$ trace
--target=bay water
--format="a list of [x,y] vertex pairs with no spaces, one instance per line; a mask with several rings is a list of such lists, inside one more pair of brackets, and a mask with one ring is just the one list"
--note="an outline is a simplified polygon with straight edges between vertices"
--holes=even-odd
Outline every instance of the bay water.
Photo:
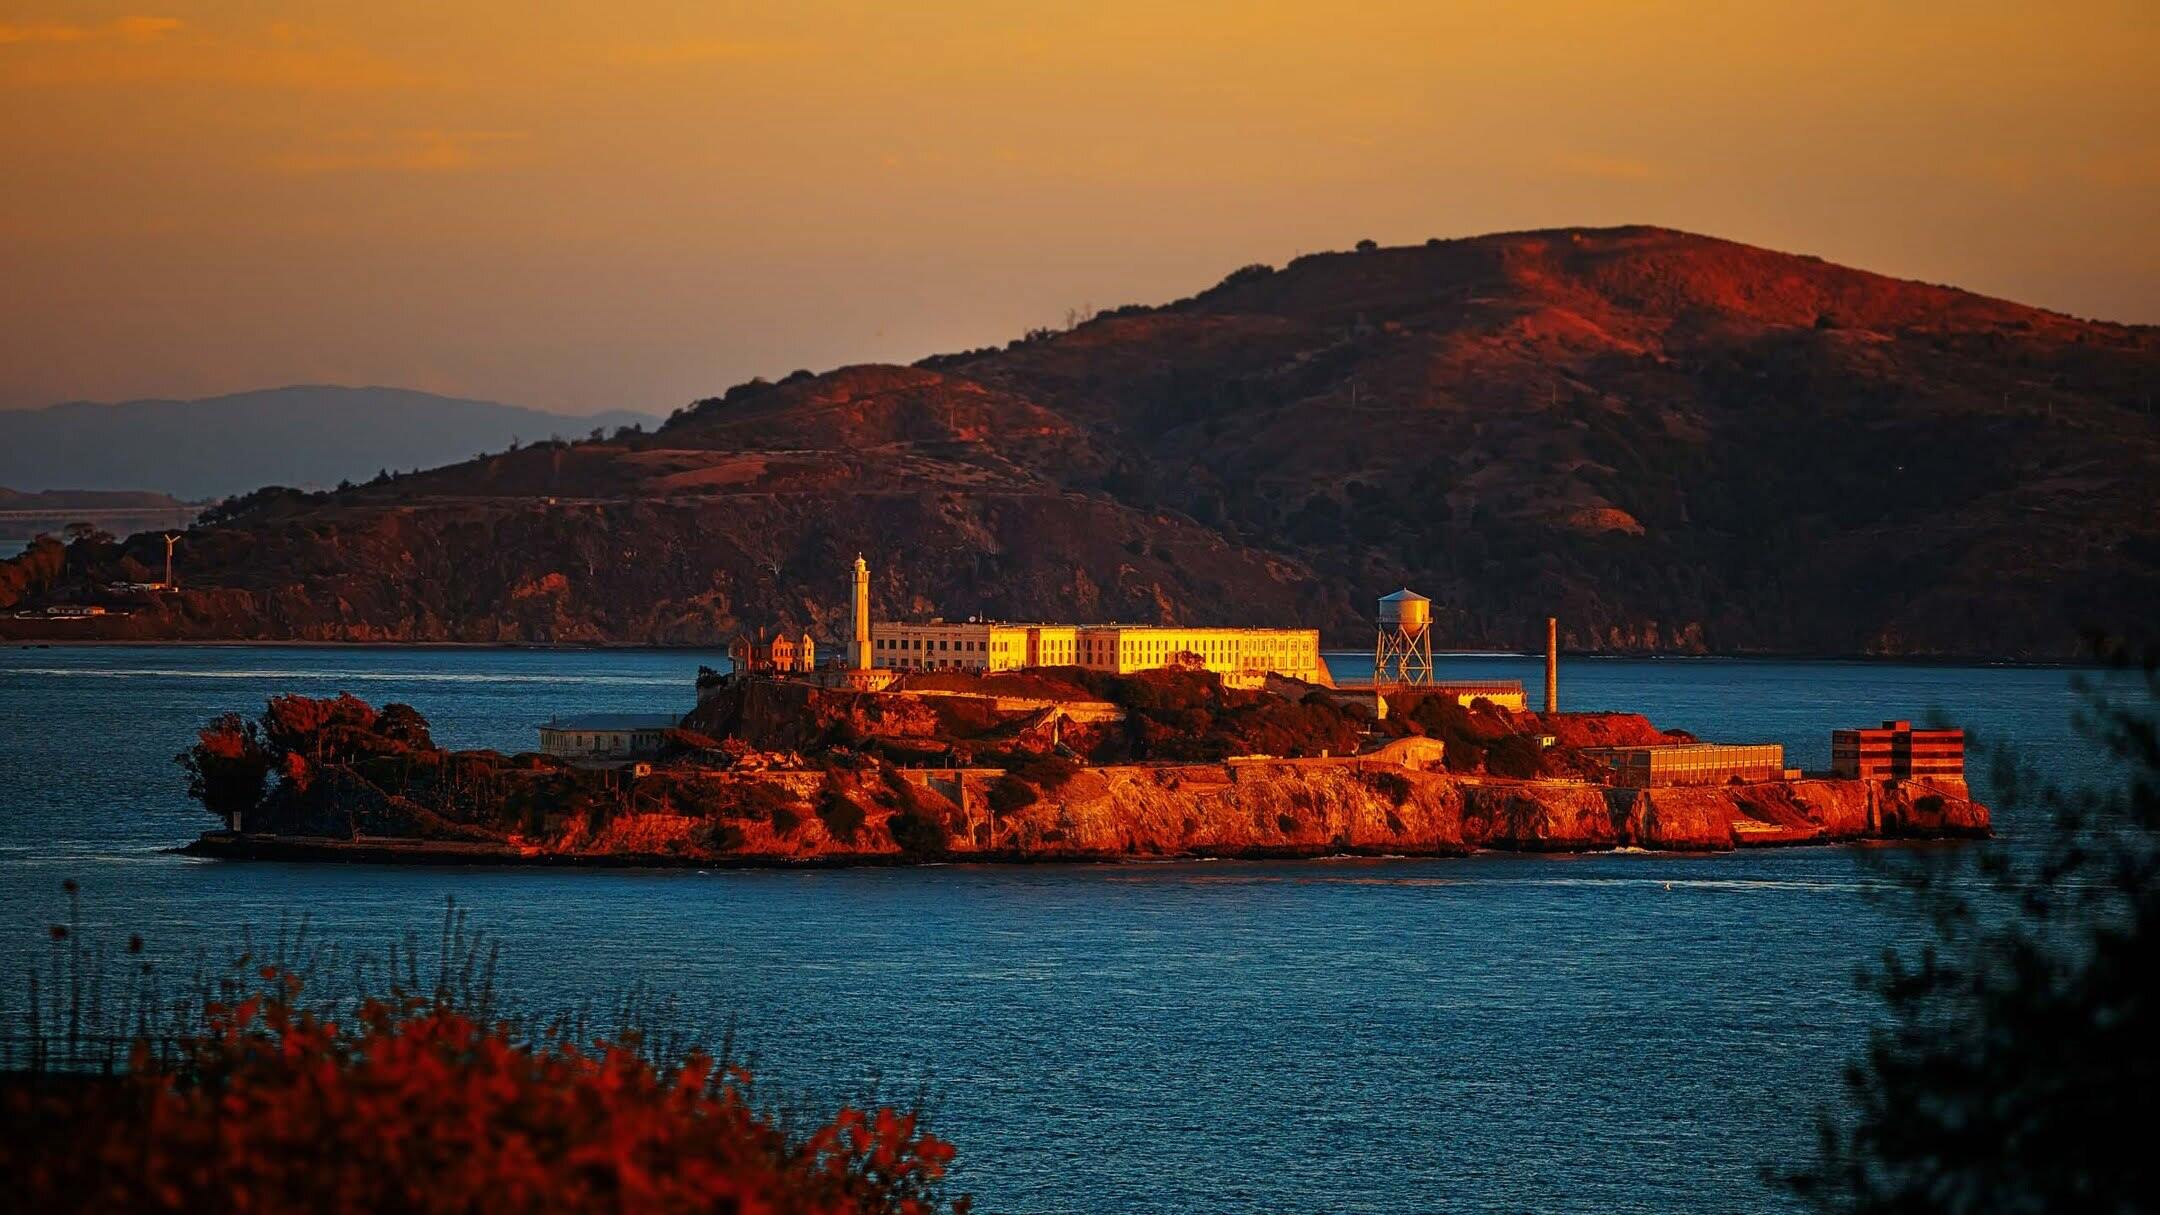
[[[1815,1112],[1838,1097],[1838,1070],[1860,1047],[1875,1008],[1853,985],[1854,970],[1919,930],[1876,899],[1879,847],[1813,847],[1702,856],[1649,854],[778,871],[573,871],[213,862],[171,852],[214,822],[186,797],[173,757],[206,719],[286,691],[412,703],[446,746],[531,750],[537,724],[560,712],[688,710],[696,667],[722,658],[692,651],[58,646],[0,650],[0,1008],[17,1008],[74,878],[91,928],[113,939],[139,932],[165,968],[307,917],[316,936],[376,951],[413,930],[431,938],[450,895],[503,947],[503,981],[524,1006],[572,1008],[639,985],[674,996],[692,1023],[733,1033],[771,1096],[827,1105],[874,1090],[895,1101],[926,1096],[933,1130],[958,1145],[957,1182],[990,1212],[1215,1211],[1732,1211],[1789,1207],[1758,1175],[1807,1157]],[[2060,781],[2105,779],[2105,766],[2071,726],[2073,672],[2051,668],[1687,659],[1573,659],[1562,667],[1563,708],[1632,710],[1718,741],[1785,743],[1790,766],[1825,768],[1831,728],[1938,714],[2018,751]],[[1442,678],[1542,680],[1533,657],[1443,656]],[[2042,825],[1998,805],[1997,830],[2013,846]],[[1330,655],[1342,675],[1361,674],[1359,655]]]

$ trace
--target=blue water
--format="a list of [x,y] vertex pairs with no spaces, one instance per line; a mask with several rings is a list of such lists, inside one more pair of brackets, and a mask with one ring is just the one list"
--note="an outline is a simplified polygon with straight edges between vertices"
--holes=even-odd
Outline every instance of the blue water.
[[[412,702],[446,745],[530,749],[536,724],[557,712],[687,709],[699,652],[59,647],[0,651],[0,1007],[19,1002],[22,969],[41,957],[63,877],[81,881],[93,925],[145,934],[162,965],[304,909],[322,934],[365,947],[436,925],[448,893],[503,941],[511,984],[528,1004],[564,1007],[641,981],[677,994],[705,1024],[734,1026],[770,1092],[831,1102],[875,1084],[903,1099],[928,1086],[936,1129],[960,1147],[959,1179],[987,1211],[1727,1211],[1785,1206],[1757,1180],[1759,1168],[1805,1157],[1813,1119],[1873,1014],[1851,983],[1853,969],[1914,930],[1862,895],[1878,879],[1861,848],[1812,848],[1701,857],[1646,855],[785,872],[566,872],[249,864],[187,860],[165,852],[211,823],[184,795],[171,757],[207,717],[287,691]],[[1831,727],[1941,712],[2078,780],[2100,770],[2070,727],[2070,673],[2051,669],[1608,658],[1570,661],[1563,673],[1564,708],[1630,708],[1717,740],[1785,742],[1792,764],[1825,766]],[[1443,676],[1540,680],[1533,659],[1454,658]],[[1997,828],[2013,840],[2036,825],[2004,809]]]

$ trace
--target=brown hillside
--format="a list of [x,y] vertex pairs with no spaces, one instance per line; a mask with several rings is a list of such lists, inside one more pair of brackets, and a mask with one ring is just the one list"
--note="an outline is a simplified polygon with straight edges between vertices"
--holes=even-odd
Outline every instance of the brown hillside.
[[[1129,308],[997,349],[743,385],[682,411],[656,434],[511,452],[328,496],[267,495],[182,546],[187,595],[75,631],[143,636],[715,642],[743,624],[836,631],[845,560],[870,553],[883,614],[1308,623],[1361,643],[1371,596],[1405,583],[1436,597],[1445,645],[1521,646],[1549,611],[1577,649],[2072,656],[2085,626],[2139,634],[2160,594],[2159,339],[2151,328],[2103,324],[1684,233],[1633,228],[1515,234],[1301,258],[1283,269],[1247,268],[1197,296],[1160,308]],[[71,596],[149,546],[140,539],[0,577],[0,596],[34,604]],[[13,636],[54,626],[4,620]]]

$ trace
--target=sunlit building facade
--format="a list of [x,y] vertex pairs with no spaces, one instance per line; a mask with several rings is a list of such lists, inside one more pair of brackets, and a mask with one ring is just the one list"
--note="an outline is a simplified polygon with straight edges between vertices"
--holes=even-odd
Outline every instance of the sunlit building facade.
[[1256,685],[1272,673],[1316,683],[1330,682],[1320,655],[1318,630],[1120,625],[1071,625],[973,622],[875,623],[872,654],[877,666],[911,670],[1001,671],[1033,666],[1074,666],[1123,674],[1189,662],[1219,674],[1233,684]]
[[1964,734],[1960,728],[1915,729],[1908,720],[1892,720],[1875,728],[1841,729],[1832,731],[1832,771],[1836,776],[1854,779],[1964,780]]

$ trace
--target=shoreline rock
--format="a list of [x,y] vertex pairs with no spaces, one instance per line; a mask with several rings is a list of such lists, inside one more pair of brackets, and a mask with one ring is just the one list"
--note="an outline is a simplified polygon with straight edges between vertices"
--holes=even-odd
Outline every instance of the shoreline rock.
[[345,805],[348,782],[326,780],[308,826],[352,822],[350,835],[211,832],[185,848],[189,855],[239,859],[617,867],[802,867],[950,863],[1070,863],[1192,859],[1308,859],[1337,856],[1461,857],[1479,851],[1579,853],[1632,849],[1686,853],[1879,840],[1985,838],[1990,832],[1989,810],[1952,785],[1819,779],[1726,786],[1641,789],[1555,781],[1502,781],[1394,768],[1340,759],[1081,768],[1060,787],[1004,811],[991,808],[1013,778],[992,770],[886,769],[856,772],[701,772],[694,776],[718,814],[649,809],[540,845],[463,826],[453,839],[386,834],[400,826],[375,794]]

